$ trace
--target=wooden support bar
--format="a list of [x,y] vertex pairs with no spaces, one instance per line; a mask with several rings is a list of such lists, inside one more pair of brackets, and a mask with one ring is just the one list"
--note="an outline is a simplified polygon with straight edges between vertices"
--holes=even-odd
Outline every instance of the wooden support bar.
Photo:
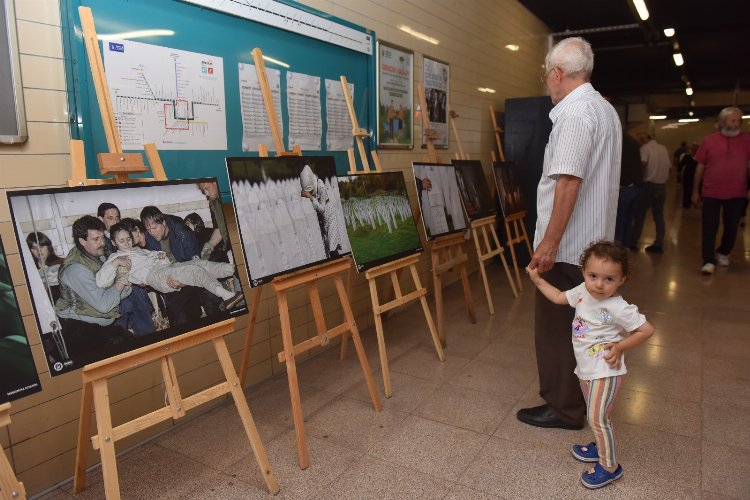
[[[26,500],[26,492],[23,483],[17,480],[16,476],[4,452],[0,448],[0,497],[4,500]],[[6,402],[0,405],[0,428],[8,426],[11,422],[10,415],[11,404]]]
[[245,336],[244,345],[240,365],[240,372],[239,379],[242,386],[245,387],[249,367],[249,363],[254,333],[255,328],[262,294],[262,285],[253,289],[250,305],[250,314],[247,320],[247,330]]
[[434,139],[435,131],[429,125],[428,109],[425,97],[423,84],[419,81],[417,84],[418,95],[420,107],[420,113],[425,141],[427,148],[427,154],[426,156],[427,162],[435,163],[438,161],[436,151],[434,145]]
[[280,130],[279,122],[273,101],[272,91],[269,84],[261,49],[259,48],[254,48],[252,54],[260,88],[269,122],[272,134],[273,141],[277,156],[281,156],[285,151],[282,134]]
[[[328,330],[324,330],[322,335],[318,335],[294,345],[293,350],[295,356],[305,352],[314,347],[326,345],[332,339],[348,331],[348,324],[341,324]],[[278,353],[278,358],[280,362],[286,361],[287,357],[286,350]]]

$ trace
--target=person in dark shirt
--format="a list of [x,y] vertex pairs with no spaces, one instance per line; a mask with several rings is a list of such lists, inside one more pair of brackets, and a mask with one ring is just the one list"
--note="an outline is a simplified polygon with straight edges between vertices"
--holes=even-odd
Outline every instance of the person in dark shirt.
[[[640,145],[636,139],[629,134],[623,133],[623,140],[619,194],[615,234],[615,240],[625,245],[632,239],[636,203],[642,192],[641,184],[643,177],[643,171],[640,156]],[[631,245],[630,250],[638,250],[637,246]]]

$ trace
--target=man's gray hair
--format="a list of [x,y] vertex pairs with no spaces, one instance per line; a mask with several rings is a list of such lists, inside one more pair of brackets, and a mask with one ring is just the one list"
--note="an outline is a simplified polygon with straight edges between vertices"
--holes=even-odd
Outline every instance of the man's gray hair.
[[594,62],[594,55],[590,44],[584,39],[580,37],[572,37],[563,39],[555,45],[547,55],[545,59],[545,65],[547,72],[551,71],[554,67],[559,67],[566,76],[580,76],[589,81],[593,70]]
[[733,106],[729,106],[724,108],[720,111],[718,116],[719,126],[722,127],[724,126],[728,117],[732,114],[736,114],[740,117],[742,117],[743,113],[741,109],[737,107]]

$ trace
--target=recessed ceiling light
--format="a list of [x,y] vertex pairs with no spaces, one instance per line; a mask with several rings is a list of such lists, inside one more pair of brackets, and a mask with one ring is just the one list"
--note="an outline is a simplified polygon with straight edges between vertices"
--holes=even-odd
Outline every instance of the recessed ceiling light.
[[744,115],[743,114],[742,119],[750,119],[750,115]]
[[651,115],[650,114],[649,119],[654,120],[659,120],[666,119],[667,117],[667,115]]
[[693,91],[692,87],[686,87],[685,92],[687,96],[692,96],[694,92]]
[[478,87],[477,90],[484,93],[489,93],[493,94],[496,92],[495,89],[483,87]]
[[516,44],[507,44],[509,45],[505,45],[505,48],[511,51],[518,51],[520,50],[520,46]]
[[682,54],[678,52],[673,54],[673,57],[675,65],[679,67],[683,65],[684,64],[684,60]]
[[414,37],[432,44],[437,45],[439,44],[439,40],[433,37],[427,35],[411,28],[405,25],[400,25],[398,28],[402,31],[409,34]]
[[644,0],[633,0],[633,3],[641,20],[646,21],[649,17],[649,12],[647,8]]
[[663,31],[665,36],[670,38],[675,35],[675,30],[672,28],[665,28]]
[[697,118],[685,118],[677,120],[680,123],[690,123],[697,122],[700,120]]
[[694,116],[694,112],[693,111],[689,111],[689,113],[688,113],[690,117]]

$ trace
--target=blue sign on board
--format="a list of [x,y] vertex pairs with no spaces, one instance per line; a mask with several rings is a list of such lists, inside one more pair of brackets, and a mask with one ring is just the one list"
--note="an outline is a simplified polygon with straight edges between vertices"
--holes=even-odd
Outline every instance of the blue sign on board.
[[119,43],[109,42],[109,47],[110,51],[119,52],[124,52],[124,44]]

